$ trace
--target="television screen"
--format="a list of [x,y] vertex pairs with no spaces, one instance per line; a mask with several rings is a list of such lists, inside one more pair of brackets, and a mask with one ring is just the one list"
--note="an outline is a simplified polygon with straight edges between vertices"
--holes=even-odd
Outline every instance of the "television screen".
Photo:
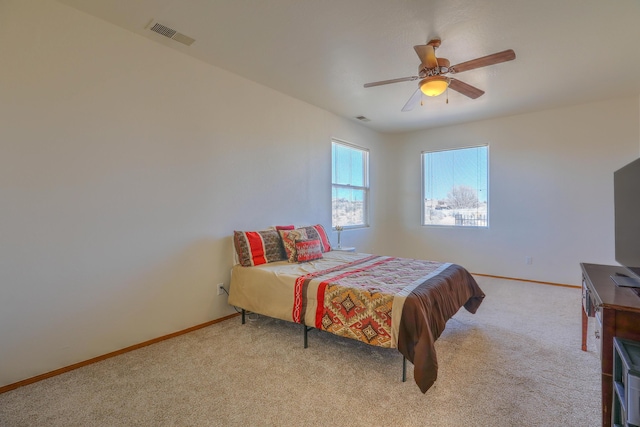
[[632,283],[625,286],[633,286],[633,281],[640,287],[640,158],[614,172],[614,195],[615,217],[615,260],[631,272]]

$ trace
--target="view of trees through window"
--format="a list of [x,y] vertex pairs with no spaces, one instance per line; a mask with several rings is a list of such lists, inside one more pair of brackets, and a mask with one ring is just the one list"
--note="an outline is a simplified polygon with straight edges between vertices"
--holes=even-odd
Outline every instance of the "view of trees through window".
[[357,147],[332,140],[332,227],[339,226],[347,227],[354,226],[368,226],[368,194],[369,190],[368,177],[368,151]]
[[422,152],[423,188],[423,225],[433,225],[479,227],[488,227],[488,146],[483,146],[430,152]]

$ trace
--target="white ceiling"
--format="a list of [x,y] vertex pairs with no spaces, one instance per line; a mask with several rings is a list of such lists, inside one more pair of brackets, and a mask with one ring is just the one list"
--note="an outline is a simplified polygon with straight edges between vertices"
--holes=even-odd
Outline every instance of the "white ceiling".
[[[429,0],[57,0],[63,3],[214,65],[352,120],[357,116],[365,116],[371,120],[364,125],[383,132],[399,132],[552,108],[609,98],[640,95],[640,1],[636,0]],[[409,112],[400,111],[417,86],[411,81],[364,89],[363,83],[415,75],[420,61],[412,48],[432,38],[442,38],[442,44],[435,54],[449,59],[452,65],[509,48],[517,53],[514,61],[460,73],[455,77],[486,91],[479,99],[472,100],[452,90],[448,91],[449,104],[445,104],[445,96],[424,99],[424,105]],[[152,19],[195,39],[195,43],[189,47],[150,31],[146,28]]]

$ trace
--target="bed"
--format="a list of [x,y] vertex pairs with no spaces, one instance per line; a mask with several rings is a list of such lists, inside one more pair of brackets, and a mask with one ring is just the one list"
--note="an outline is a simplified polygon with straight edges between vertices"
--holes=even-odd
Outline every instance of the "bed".
[[[305,325],[305,346],[307,329],[314,328],[381,347],[395,348],[414,365],[414,379],[424,394],[437,379],[437,359],[434,344],[443,331],[447,321],[462,307],[472,313],[476,312],[485,295],[469,272],[457,264],[331,250],[327,240],[324,246],[320,237],[320,250],[314,249],[311,259],[306,260],[306,251],[299,245],[297,255],[305,261],[292,261],[282,242],[283,231],[277,229],[276,234],[261,232],[254,247],[262,242],[262,249],[254,252],[263,258],[255,262],[242,260],[242,238],[245,244],[244,255],[251,243],[245,232],[234,232],[234,242],[240,261],[232,269],[228,304],[259,314]],[[303,236],[293,236],[293,243],[315,241],[307,238],[310,232]]]

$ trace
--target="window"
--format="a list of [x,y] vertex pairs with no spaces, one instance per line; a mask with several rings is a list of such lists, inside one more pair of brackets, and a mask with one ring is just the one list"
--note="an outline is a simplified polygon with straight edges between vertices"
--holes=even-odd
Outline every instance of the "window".
[[423,190],[422,194],[423,202],[423,225],[432,225],[474,227],[488,227],[488,146],[477,147],[429,152],[422,152]]
[[360,227],[368,225],[368,196],[369,192],[368,167],[369,151],[334,139],[332,145],[332,227],[338,226],[347,227]]

